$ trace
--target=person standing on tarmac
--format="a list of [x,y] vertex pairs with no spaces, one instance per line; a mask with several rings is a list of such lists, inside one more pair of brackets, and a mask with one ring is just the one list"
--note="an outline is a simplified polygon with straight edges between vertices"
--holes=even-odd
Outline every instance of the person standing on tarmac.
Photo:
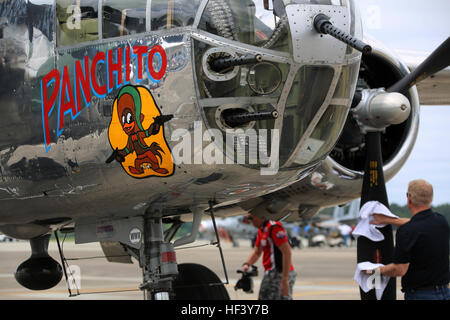
[[258,230],[257,236],[254,249],[248,258],[246,262],[242,265],[241,270],[245,272],[263,255],[263,264],[265,271],[263,279],[261,283],[258,300],[292,300],[293,285],[296,279],[296,273],[292,264],[291,249],[286,231],[283,227],[280,222],[267,220],[251,214],[246,217]]
[[396,236],[396,245],[393,263],[379,268],[380,274],[392,277],[402,276],[402,288],[405,300],[450,300],[449,277],[449,237],[450,229],[447,220],[441,215],[432,211],[431,206],[433,195],[432,185],[424,180],[414,180],[409,183],[407,193],[408,207],[412,214],[412,218],[393,218],[378,214],[374,214],[373,225],[390,224],[399,227]]

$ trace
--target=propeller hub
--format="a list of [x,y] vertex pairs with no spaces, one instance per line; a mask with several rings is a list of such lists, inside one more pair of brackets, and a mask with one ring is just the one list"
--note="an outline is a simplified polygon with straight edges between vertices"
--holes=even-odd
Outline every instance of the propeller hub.
[[367,89],[362,91],[362,98],[360,102],[352,111],[354,117],[360,127],[363,134],[370,132],[383,132],[389,125],[399,124],[407,120],[411,112],[411,104],[407,97],[399,93],[394,92],[390,93],[386,92],[384,88],[378,89]]

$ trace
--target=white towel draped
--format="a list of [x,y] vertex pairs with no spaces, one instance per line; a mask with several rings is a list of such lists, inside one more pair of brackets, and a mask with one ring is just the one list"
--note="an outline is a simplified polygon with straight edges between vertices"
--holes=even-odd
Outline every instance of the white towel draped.
[[391,217],[398,218],[398,216],[392,214],[390,210],[381,203],[377,201],[369,201],[360,209],[359,216],[360,220],[352,233],[355,238],[359,236],[363,236],[371,240],[376,242],[384,240],[384,235],[377,229],[386,226],[384,225],[374,225],[369,223],[373,220],[373,213],[385,215]]

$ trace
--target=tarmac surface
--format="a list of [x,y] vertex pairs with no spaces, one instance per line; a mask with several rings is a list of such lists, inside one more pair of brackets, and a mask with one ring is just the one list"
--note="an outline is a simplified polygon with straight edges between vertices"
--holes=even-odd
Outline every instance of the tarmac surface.
[[[92,259],[70,260],[69,265],[80,273],[78,282],[80,295],[73,297],[69,297],[66,281],[64,279],[55,287],[49,290],[41,291],[30,291],[20,286],[14,279],[14,272],[18,265],[27,259],[31,253],[28,242],[0,243],[0,300],[61,299],[101,300],[105,299],[132,300],[139,300],[143,299],[143,293],[137,288],[142,282],[142,272],[137,262],[133,259],[133,264],[108,263],[98,243],[76,245],[72,242],[66,241],[63,246],[64,254],[67,259],[101,257]],[[297,277],[293,296],[294,300],[360,300],[359,287],[353,279],[356,266],[356,247],[348,248],[315,248],[293,249],[293,263],[297,273]],[[261,260],[257,263],[259,274],[254,281],[254,294],[246,294],[242,290],[234,291],[234,285],[240,277],[236,272],[251,252],[250,241],[240,240],[240,247],[233,247],[231,243],[222,242],[222,244],[229,281],[226,287],[232,300],[256,300],[263,273]],[[225,282],[225,277],[218,248],[202,240],[190,245],[206,245],[194,248],[177,248],[176,252],[178,263],[199,263],[209,268],[217,274],[221,280]],[[49,248],[49,254],[60,263],[56,242],[51,242]],[[403,295],[400,291],[399,280],[397,280],[398,291],[396,299],[403,300]]]

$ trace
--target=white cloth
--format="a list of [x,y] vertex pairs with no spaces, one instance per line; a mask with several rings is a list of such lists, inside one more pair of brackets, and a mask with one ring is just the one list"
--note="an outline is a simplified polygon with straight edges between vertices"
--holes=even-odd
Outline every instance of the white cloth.
[[384,235],[376,228],[381,228],[386,225],[374,225],[369,223],[373,220],[373,213],[385,215],[391,217],[398,218],[398,216],[392,214],[388,208],[387,208],[381,203],[377,201],[369,201],[360,209],[359,216],[360,220],[354,230],[352,234],[356,239],[359,236],[363,236],[371,240],[376,242],[384,240]]
[[381,264],[375,264],[368,262],[363,262],[358,264],[355,272],[354,279],[359,285],[363,291],[367,293],[369,291],[375,288],[375,291],[377,300],[380,300],[387,285],[389,281],[389,276],[381,275],[378,271],[371,275],[368,275],[363,271],[368,270],[374,270],[385,265]]
[[349,226],[344,224],[343,225],[339,225],[338,228],[342,236],[345,236],[350,234],[352,230],[353,229]]

